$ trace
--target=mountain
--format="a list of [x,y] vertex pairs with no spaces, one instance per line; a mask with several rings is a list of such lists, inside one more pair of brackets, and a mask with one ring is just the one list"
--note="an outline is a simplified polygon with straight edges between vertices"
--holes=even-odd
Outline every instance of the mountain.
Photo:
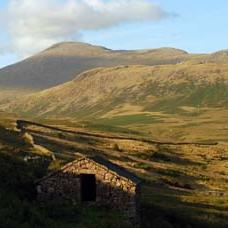
[[75,75],[87,70],[98,67],[139,64],[146,65],[173,64],[179,62],[188,57],[188,53],[181,50],[170,48],[164,48],[148,50],[128,51],[116,51],[101,47],[83,43],[73,42],[66,42],[57,44],[31,57],[13,65],[4,68],[0,70],[0,86],[1,90],[13,90],[40,90],[52,87],[63,83],[73,79]]
[[121,65],[149,65],[147,66],[162,65],[175,64],[188,61],[195,63],[204,63],[208,62],[213,63],[228,63],[228,52],[225,50],[210,54],[189,54],[185,51],[173,48],[164,48],[140,50],[113,50],[103,47],[77,42],[62,42],[64,43],[59,43],[37,54],[18,63],[0,69],[0,78],[1,102],[4,98],[8,99],[10,93],[14,97],[19,94],[19,95],[50,88],[61,84],[71,80],[77,75],[85,71],[99,67],[109,67]]
[[216,52],[211,54],[211,55],[208,56],[207,61],[210,62],[225,63],[227,63],[228,61],[228,50],[223,50]]
[[186,63],[185,64],[154,66],[121,66],[109,68],[100,68],[89,71],[76,76],[74,80],[61,85],[29,96],[7,105],[7,110],[26,113],[34,113],[41,116],[88,117],[88,116],[101,117],[110,113],[121,112],[140,112],[160,111],[171,112],[179,109],[183,106],[188,106],[195,107],[199,106],[206,107],[221,107],[228,106],[228,64],[202,64],[190,65]]
[[100,46],[96,46],[89,44],[78,42],[64,42],[56,44],[49,48],[37,54],[18,63],[0,69],[0,83],[1,97],[10,91],[14,96],[23,93],[27,93],[35,91],[40,91],[64,83],[73,79],[76,75],[88,70],[100,67],[109,67],[121,65],[147,65],[149,66],[175,64],[188,61],[195,63],[228,63],[228,51],[226,50],[219,51],[211,54],[189,54],[185,51],[173,48],[164,48],[140,50],[113,50]]
[[[10,112],[29,117],[68,118],[79,121],[85,121],[106,126],[124,126],[135,131],[154,132],[158,135],[168,139],[181,139],[190,135],[195,139],[213,138],[213,140],[227,141],[227,136],[228,94],[227,78],[228,72],[227,51],[225,50],[210,54],[189,54],[181,50],[170,48],[163,48],[151,50],[127,51],[114,51],[106,48],[80,43],[60,43],[20,63],[5,68],[0,71],[0,111]],[[167,126],[171,128],[167,131]]]

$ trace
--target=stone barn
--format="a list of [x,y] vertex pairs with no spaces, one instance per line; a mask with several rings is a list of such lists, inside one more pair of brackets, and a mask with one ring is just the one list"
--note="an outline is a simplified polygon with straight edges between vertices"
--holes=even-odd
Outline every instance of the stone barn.
[[37,186],[38,200],[43,201],[68,201],[75,204],[89,205],[94,204],[101,206],[107,206],[123,213],[133,222],[138,222],[139,216],[140,185],[140,179],[133,174],[121,167],[99,156],[95,156],[91,157],[84,157],[67,164],[60,170],[49,175],[38,181]]

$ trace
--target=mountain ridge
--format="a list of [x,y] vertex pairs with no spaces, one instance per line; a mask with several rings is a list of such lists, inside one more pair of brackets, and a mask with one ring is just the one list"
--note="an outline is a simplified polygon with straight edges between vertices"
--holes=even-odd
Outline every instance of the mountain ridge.
[[0,69],[0,89],[10,89],[14,90],[19,89],[34,90],[34,91],[46,89],[63,83],[72,80],[76,75],[88,70],[99,67],[109,67],[121,65],[136,65],[134,64],[147,65],[174,64],[184,60],[188,55],[186,51],[172,48],[149,49],[143,50],[113,50],[100,46],[96,46],[84,43],[76,42],[64,42],[55,45],[33,56],[12,65]]
[[150,66],[157,65],[163,65],[176,64],[189,61],[196,63],[215,62],[228,63],[228,55],[225,56],[226,50],[221,51],[210,54],[191,54],[181,49],[166,47],[153,49],[135,50],[112,50],[102,46],[97,46],[85,43],[77,42],[63,42],[54,45],[39,53],[19,62],[0,69],[0,86],[1,90],[7,89],[13,92],[17,90],[38,91],[56,86],[71,80],[77,75],[88,70],[99,67],[112,67],[120,65],[146,65]]

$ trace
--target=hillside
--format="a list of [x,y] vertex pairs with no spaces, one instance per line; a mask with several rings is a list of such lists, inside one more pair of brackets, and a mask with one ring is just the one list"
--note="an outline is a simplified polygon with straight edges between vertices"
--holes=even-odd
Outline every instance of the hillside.
[[26,90],[27,93],[30,92],[49,88],[63,83],[72,80],[76,75],[88,70],[99,67],[108,67],[122,65],[147,65],[151,66],[155,65],[174,64],[187,61],[191,61],[197,63],[204,63],[208,62],[215,63],[228,63],[227,50],[220,51],[210,54],[189,54],[185,51],[173,48],[164,48],[140,50],[113,50],[98,46],[77,42],[62,42],[64,43],[59,43],[33,56],[22,61],[1,69],[0,70],[0,87],[1,91],[10,90],[16,95],[18,90]]
[[207,60],[208,62],[212,62],[227,63],[228,61],[228,50],[222,50],[217,52],[216,52],[212,54],[209,56],[208,56]]
[[[0,174],[1,180],[0,187],[1,199],[0,217],[3,227],[29,227],[33,226],[52,227],[102,227],[106,228],[116,225],[116,227],[128,227],[117,213],[111,210],[99,208],[91,208],[87,209],[82,207],[66,205],[47,205],[43,207],[35,201],[34,187],[34,181],[45,175],[47,171],[59,169],[64,164],[76,158],[79,152],[86,155],[94,154],[103,156],[136,174],[143,179],[143,183],[141,203],[142,213],[142,226],[146,228],[159,226],[166,227],[227,227],[227,187],[227,144],[209,145],[178,145],[162,144],[154,142],[145,142],[140,138],[131,139],[126,137],[121,139],[107,131],[103,131],[103,136],[95,131],[90,129],[77,127],[72,124],[67,125],[62,121],[51,121],[45,123],[54,127],[62,124],[61,128],[51,129],[44,125],[38,126],[27,124],[26,130],[37,146],[42,146],[54,153],[56,160],[49,163],[48,168],[44,169],[42,159],[39,163],[31,161],[24,162],[27,155],[32,156],[31,145],[26,144],[22,138],[18,137],[21,133],[15,129],[16,124],[14,119],[7,118],[7,129],[5,128],[6,119],[0,118],[1,127],[0,136]],[[116,132],[119,136],[123,132]],[[68,133],[66,129],[72,129]]]
[[[181,131],[199,127],[194,133],[196,138],[198,130],[200,135],[207,128],[208,138],[214,134],[214,139],[217,138],[215,131],[220,129],[220,134],[225,135],[226,131],[228,99],[228,64],[191,64],[187,63],[185,64],[154,66],[127,66],[95,69],[84,73],[78,76],[73,80],[62,85],[27,96],[3,106],[2,104],[1,109],[5,111],[17,113],[29,117],[29,116],[59,118],[70,118],[80,121],[89,121],[105,125],[129,127],[139,131],[150,132],[150,128],[159,124],[160,130],[168,125],[174,130]],[[184,138],[184,134],[170,132],[171,137],[180,137]],[[221,140],[226,140],[225,136]]]
[[83,43],[71,42],[57,44],[38,54],[13,65],[4,68],[0,70],[0,89],[11,89],[16,90],[20,89],[33,90],[41,90],[47,88],[72,80],[76,75],[92,68],[109,66],[139,64],[147,65],[170,64],[176,63],[184,59],[189,55],[184,51],[171,48],[164,48],[148,50],[130,51],[116,51],[101,47]]
[[184,106],[199,107],[227,107],[228,70],[228,65],[206,64],[188,65],[190,64],[181,64],[177,65],[173,65],[149,67],[145,66],[122,66],[110,68],[99,68],[84,73],[78,76],[73,80],[62,85],[26,97],[16,104],[9,105],[9,109],[22,111],[26,113],[35,113],[38,115],[50,115],[72,117],[78,117],[82,112],[83,116],[87,112],[89,116],[98,116],[107,115],[111,110],[113,114],[115,109],[127,110],[127,106],[135,106],[137,112],[144,111],[163,111],[170,112],[174,110],[180,109]]
[[228,62],[227,51],[225,50],[220,51],[210,54],[190,54],[183,50],[172,48],[164,48],[140,50],[113,50],[98,46],[77,42],[62,42],[64,43],[59,43],[33,56],[22,61],[1,69],[0,70],[0,104],[6,103],[19,97],[59,85],[74,79],[78,75],[89,70],[100,67],[112,67],[122,65],[144,65],[148,66],[163,65],[175,65],[179,63],[198,64],[210,63],[225,64]]

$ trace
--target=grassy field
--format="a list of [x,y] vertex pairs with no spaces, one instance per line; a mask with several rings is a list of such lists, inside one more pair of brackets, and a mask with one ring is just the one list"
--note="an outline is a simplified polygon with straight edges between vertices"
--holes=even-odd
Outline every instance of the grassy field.
[[[49,169],[58,169],[63,164],[74,159],[78,152],[85,154],[98,154],[103,156],[135,173],[144,180],[142,195],[142,215],[143,227],[228,227],[228,193],[228,145],[224,143],[212,146],[200,145],[173,145],[144,142],[141,139],[149,136],[137,131],[132,131],[128,132],[126,128],[119,127],[107,129],[99,125],[94,125],[87,123],[82,123],[72,122],[68,120],[40,120],[41,123],[47,124],[65,129],[93,133],[101,133],[105,136],[133,136],[139,140],[123,139],[110,139],[103,137],[88,136],[80,134],[66,133],[35,126],[27,126],[27,132],[34,138],[32,143],[19,137],[18,140],[25,141],[20,145],[17,141],[4,138],[5,131],[1,131],[0,137],[1,145],[0,150],[5,153],[19,159],[23,158],[25,150],[28,154],[33,153],[40,154],[36,146],[38,145],[48,150],[50,154],[44,154],[49,158],[53,155],[58,159],[53,163],[50,159]],[[91,211],[86,211],[82,210],[77,217],[72,220],[73,213],[78,213],[78,208],[57,209],[54,216],[48,209],[41,209],[33,202],[24,197],[23,214],[27,207],[32,208],[31,217],[35,219],[40,216],[44,227],[50,224],[58,224],[58,227],[94,227],[95,222],[101,227],[110,227],[110,222],[114,223],[115,219],[119,218],[117,225],[124,227],[126,226],[118,213],[113,215],[112,212],[105,212],[96,208]],[[4,120],[0,121],[0,125],[6,125],[11,129],[15,127],[15,120],[9,117],[7,121]],[[32,176],[33,180],[37,178],[37,175],[45,175],[40,171],[40,167],[33,167]],[[9,210],[6,214],[10,220],[13,212],[11,212],[6,204],[5,209]],[[29,225],[34,224],[34,221],[26,221]],[[27,219],[16,221],[20,224]],[[9,171],[5,175],[15,175]],[[107,216],[107,220],[100,219]]]

